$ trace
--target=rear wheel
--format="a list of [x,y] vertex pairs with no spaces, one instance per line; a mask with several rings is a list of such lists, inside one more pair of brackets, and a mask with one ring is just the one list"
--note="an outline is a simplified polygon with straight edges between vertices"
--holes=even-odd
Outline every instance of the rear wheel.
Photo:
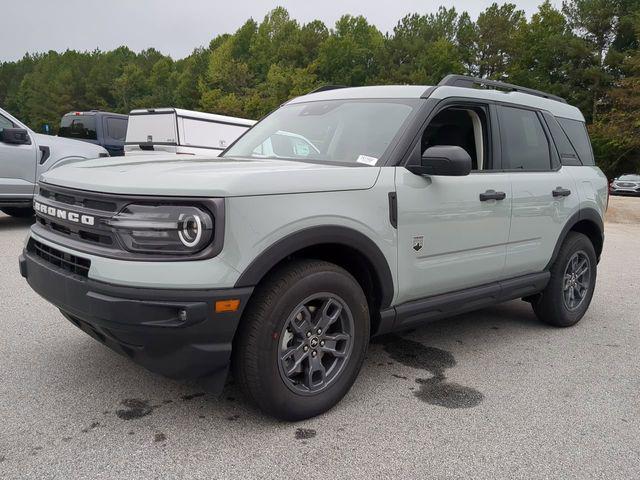
[[597,272],[597,260],[594,248],[589,238],[579,232],[570,232],[565,240],[551,269],[551,277],[548,284],[540,297],[532,303],[535,313],[539,319],[551,325],[562,327],[567,327],[576,324],[585,314],[590,304],[594,292]]
[[1,210],[6,214],[13,217],[20,218],[27,218],[33,216],[34,212],[33,208],[29,207],[3,207]]
[[247,307],[234,347],[234,373],[242,388],[261,409],[276,417],[287,420],[300,420],[323,413],[335,405],[349,390],[356,378],[363,362],[369,339],[369,315],[366,297],[357,281],[345,270],[329,262],[301,259],[274,272],[257,289]]

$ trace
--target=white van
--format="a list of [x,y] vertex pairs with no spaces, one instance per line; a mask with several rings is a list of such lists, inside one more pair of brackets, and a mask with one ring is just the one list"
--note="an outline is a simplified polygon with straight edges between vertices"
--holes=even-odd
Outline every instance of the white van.
[[253,120],[172,108],[159,108],[157,109],[139,109],[130,111],[125,143],[125,154],[139,154],[143,152],[162,152],[199,154],[204,153],[218,155],[247,130],[257,122]]

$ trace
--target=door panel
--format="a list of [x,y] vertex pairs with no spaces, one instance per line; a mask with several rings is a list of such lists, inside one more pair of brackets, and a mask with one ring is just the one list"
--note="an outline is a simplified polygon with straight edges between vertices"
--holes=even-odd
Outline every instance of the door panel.
[[36,168],[36,148],[33,142],[29,145],[18,145],[8,144],[0,141],[0,201],[3,199],[17,199],[21,198],[30,199],[34,192]]
[[[502,172],[480,172],[461,177],[430,176],[426,177],[413,174],[403,167],[396,167],[396,182],[398,209],[398,274],[399,290],[398,303],[424,297],[484,284],[504,278],[504,268],[511,210],[511,193],[510,174]],[[506,199],[480,201],[480,194],[492,190],[506,193]]]
[[[541,172],[512,172],[512,213],[511,228],[505,270],[505,274],[510,277],[543,271],[550,259],[557,240],[566,221],[579,207],[579,196],[573,177],[563,168],[557,171]],[[553,192],[559,186],[572,192],[567,196],[553,196]]]

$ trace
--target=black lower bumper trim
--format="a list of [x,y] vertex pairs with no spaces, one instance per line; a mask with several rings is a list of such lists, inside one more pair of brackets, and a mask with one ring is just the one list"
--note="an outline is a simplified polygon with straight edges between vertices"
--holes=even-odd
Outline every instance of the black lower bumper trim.
[[[66,318],[92,337],[114,350],[128,357],[150,370],[172,378],[218,378],[220,384],[211,389],[222,388],[230,358],[232,341],[243,310],[252,292],[253,287],[225,289],[191,290],[156,289],[118,286],[92,280],[59,268],[26,251],[20,256],[20,272],[34,290],[44,298],[59,308]],[[215,301],[239,298],[240,306],[236,312],[215,313]]]

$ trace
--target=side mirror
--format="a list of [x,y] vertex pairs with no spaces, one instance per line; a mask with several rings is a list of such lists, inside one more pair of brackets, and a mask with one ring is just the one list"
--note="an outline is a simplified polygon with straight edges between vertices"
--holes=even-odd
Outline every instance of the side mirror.
[[422,155],[420,165],[409,165],[405,168],[417,175],[467,176],[470,172],[472,167],[472,161],[470,156],[462,147],[446,145],[444,146],[434,146],[427,149]]
[[9,144],[20,145],[31,144],[27,129],[17,128],[4,128],[0,133],[0,141]]

